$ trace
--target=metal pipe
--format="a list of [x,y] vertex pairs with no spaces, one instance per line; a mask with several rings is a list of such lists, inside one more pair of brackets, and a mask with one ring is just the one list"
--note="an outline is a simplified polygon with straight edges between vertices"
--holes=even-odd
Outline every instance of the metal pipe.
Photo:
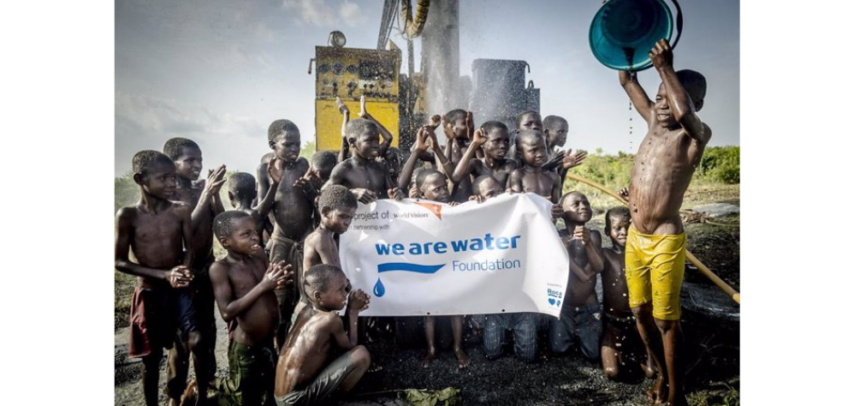
[[414,38],[420,35],[426,22],[430,4],[430,0],[418,0],[415,17],[413,21],[411,5],[411,0],[401,0],[401,18],[404,23],[404,32],[408,38]]

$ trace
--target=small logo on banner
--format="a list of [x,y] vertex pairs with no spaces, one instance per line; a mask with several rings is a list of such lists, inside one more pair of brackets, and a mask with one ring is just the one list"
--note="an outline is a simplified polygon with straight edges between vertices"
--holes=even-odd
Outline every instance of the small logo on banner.
[[441,220],[441,211],[442,205],[438,204],[431,203],[425,202],[415,202],[415,204],[421,206],[430,210],[435,216]]
[[561,307],[563,299],[563,292],[561,291],[548,288],[547,291],[549,305],[557,307]]
[[[384,263],[378,265],[378,273],[397,271],[401,271],[428,274],[434,274],[444,266],[444,264],[436,265],[423,265],[408,263]],[[373,291],[375,296],[382,297],[386,291],[381,279],[378,277],[377,283],[375,285]]]

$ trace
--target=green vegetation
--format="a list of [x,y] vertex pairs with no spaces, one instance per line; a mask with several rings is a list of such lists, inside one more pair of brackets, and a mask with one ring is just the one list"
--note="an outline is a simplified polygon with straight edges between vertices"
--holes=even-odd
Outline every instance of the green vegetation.
[[310,161],[313,155],[316,151],[315,141],[307,141],[302,147],[300,152],[300,156],[303,157],[309,161]]

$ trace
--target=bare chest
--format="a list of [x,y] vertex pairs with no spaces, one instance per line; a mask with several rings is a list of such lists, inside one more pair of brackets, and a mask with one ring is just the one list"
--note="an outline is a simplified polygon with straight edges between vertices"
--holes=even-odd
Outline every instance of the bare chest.
[[550,174],[546,172],[529,172],[525,171],[522,180],[522,187],[524,192],[530,192],[547,197],[551,196],[554,182]]

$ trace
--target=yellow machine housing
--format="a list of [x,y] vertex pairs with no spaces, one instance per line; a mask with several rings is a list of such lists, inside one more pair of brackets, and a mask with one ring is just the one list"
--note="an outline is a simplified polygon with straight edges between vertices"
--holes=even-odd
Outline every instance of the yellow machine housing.
[[399,147],[399,75],[401,60],[400,49],[386,50],[347,48],[326,46],[316,46],[316,89],[315,112],[316,150],[340,150],[342,142],[341,128],[343,123],[343,118],[337,107],[336,97],[340,97],[350,110],[351,118],[356,118],[360,110],[360,96],[365,95],[367,111],[386,128],[393,136],[392,146]]

